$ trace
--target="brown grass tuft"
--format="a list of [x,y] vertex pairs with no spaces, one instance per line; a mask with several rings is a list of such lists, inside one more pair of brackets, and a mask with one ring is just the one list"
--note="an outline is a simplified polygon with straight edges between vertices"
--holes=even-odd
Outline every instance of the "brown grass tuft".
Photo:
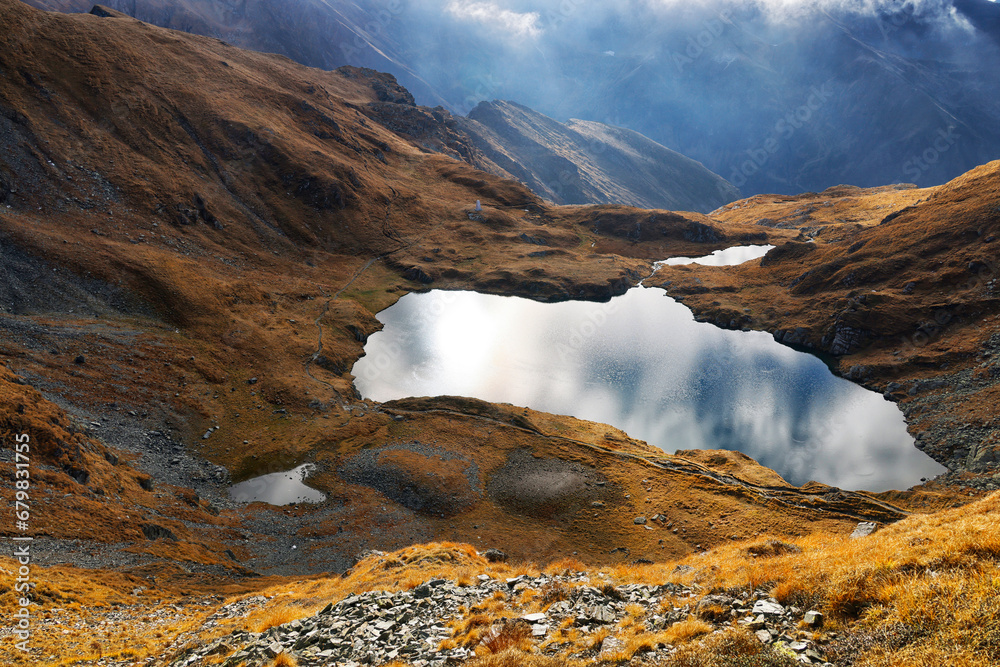
[[464,647],[471,647],[478,644],[484,628],[488,627],[491,623],[490,617],[483,614],[473,614],[473,615],[455,623],[452,634],[452,638],[460,645]]
[[702,607],[698,610],[698,617],[706,621],[716,623],[729,617],[729,609],[725,608],[720,605],[713,604]]
[[774,539],[768,539],[763,542],[751,544],[745,548],[746,554],[753,557],[764,558],[771,558],[787,554],[797,554],[802,552],[801,548],[793,544]]
[[277,627],[306,616],[308,611],[298,607],[281,606],[268,611],[266,616],[257,623],[254,632],[263,632],[273,627]]
[[678,651],[669,657],[656,663],[656,667],[795,667],[799,664],[792,658],[771,647],[761,644],[755,637],[745,630],[728,629],[711,635],[702,640],[680,647]]
[[297,667],[297,662],[294,657],[293,657],[287,653],[280,653],[271,664],[271,667]]
[[543,606],[547,606],[559,601],[563,601],[569,599],[570,588],[560,581],[550,582],[544,585],[541,590],[540,600]]
[[667,628],[663,634],[667,644],[683,644],[689,642],[694,639],[712,632],[713,626],[701,620],[689,618],[689,619],[676,623]]
[[528,648],[526,645],[531,634],[530,626],[526,622],[520,621],[512,621],[510,622],[502,622],[495,625],[482,636],[479,644],[491,654],[500,654],[513,648],[524,650]]
[[499,653],[476,658],[465,663],[466,667],[575,667],[581,663],[561,660],[556,658],[527,654],[512,648]]
[[610,583],[604,583],[599,589],[602,594],[607,597],[619,601],[624,600],[624,596]]

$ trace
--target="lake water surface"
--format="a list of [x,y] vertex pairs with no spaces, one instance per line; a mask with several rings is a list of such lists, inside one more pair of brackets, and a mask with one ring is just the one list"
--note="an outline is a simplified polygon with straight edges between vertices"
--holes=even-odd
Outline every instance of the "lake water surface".
[[697,264],[709,266],[728,266],[740,264],[761,257],[776,246],[768,245],[753,245],[751,246],[737,246],[715,251],[709,255],[697,258],[679,257],[669,259],[655,263],[669,266],[674,265]]
[[304,479],[315,469],[312,464],[303,464],[291,470],[266,474],[241,482],[230,487],[229,491],[231,499],[243,502],[263,502],[275,505],[283,505],[304,502],[322,502],[327,497],[322,492],[306,485]]
[[414,396],[458,395],[520,406],[610,424],[669,452],[684,449],[728,449],[742,451],[797,485],[812,479],[847,489],[883,490],[908,487],[946,470],[915,448],[899,410],[881,396],[833,375],[820,359],[776,343],[768,333],[724,330],[695,320],[690,310],[657,288],[635,288],[605,304],[578,302],[544,304],[525,299],[460,292],[411,293],[377,316],[385,329],[371,336],[353,371],[357,387],[365,398],[382,401]]

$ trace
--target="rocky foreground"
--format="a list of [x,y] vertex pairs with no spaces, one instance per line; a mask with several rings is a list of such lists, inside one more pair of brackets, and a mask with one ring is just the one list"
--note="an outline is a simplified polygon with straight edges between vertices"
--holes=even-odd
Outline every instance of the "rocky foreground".
[[[504,559],[504,553],[451,543],[433,543],[365,556],[343,575],[259,579],[228,590],[206,578],[183,586],[152,569],[129,574],[58,567],[32,570],[38,581],[37,633],[30,654],[13,651],[12,636],[0,636],[10,665],[96,665],[111,667],[219,665],[257,667],[352,665],[418,666],[464,664],[470,667],[582,667],[629,664],[641,667],[789,667],[801,664],[861,667],[956,664],[979,667],[1000,665],[1000,537],[995,529],[1000,493],[962,507],[909,517],[885,527],[862,523],[852,536],[817,533],[787,541],[771,537],[738,541],[680,560],[592,567],[571,558],[540,564]],[[12,605],[16,561],[0,559],[0,605]]]
[[[566,575],[517,576],[498,580],[485,573],[463,582],[432,579],[406,592],[369,591],[329,605],[315,615],[258,632],[240,630],[200,646],[187,648],[168,663],[173,667],[201,664],[208,656],[225,656],[224,665],[263,666],[283,654],[294,658],[299,666],[343,665],[354,667],[403,661],[416,667],[436,667],[460,663],[476,656],[478,645],[493,653],[503,635],[530,639],[530,652],[572,659],[613,661],[638,634],[645,643],[641,652],[647,661],[669,656],[675,651],[666,630],[694,619],[707,622],[697,633],[721,632],[732,622],[750,630],[761,643],[803,664],[826,665],[823,646],[837,637],[835,632],[817,641],[813,631],[824,625],[822,613],[781,605],[763,589],[740,595],[705,595],[696,588],[675,584],[613,586],[605,576],[568,571]],[[502,605],[503,613],[490,620],[481,615],[490,603]],[[479,627],[480,632],[462,637],[463,629]]]

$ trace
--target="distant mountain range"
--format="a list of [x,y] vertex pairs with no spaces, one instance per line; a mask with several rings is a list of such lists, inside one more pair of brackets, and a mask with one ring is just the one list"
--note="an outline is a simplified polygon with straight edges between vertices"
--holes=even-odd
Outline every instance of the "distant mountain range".
[[[944,0],[916,5],[890,2],[784,3],[727,0],[687,7],[641,0],[622,6],[568,1],[556,8],[529,0],[512,9],[489,3],[291,0],[278,6],[258,0],[109,0],[108,6],[157,25],[216,37],[243,47],[283,54],[306,65],[330,69],[347,64],[390,72],[425,106],[443,106],[459,116],[471,112],[482,101],[507,98],[562,122],[574,117],[632,129],[703,164],[749,194],[762,192],[795,193],[845,183],[867,186],[898,182],[934,185],[1000,155],[1000,43],[1000,6],[987,0]],[[90,11],[90,0],[30,0],[37,7],[65,11]]]
[[708,212],[739,198],[739,190],[700,164],[633,131],[596,122],[572,119],[565,125],[515,102],[481,102],[467,117],[456,117],[457,124],[492,161],[543,197],[556,203],[575,204],[595,203],[622,204],[645,208]]
[[668,149],[633,131],[593,122],[573,121],[565,125],[513,102],[483,102],[466,117],[455,116],[441,107],[432,108],[417,106],[413,97],[392,75],[346,65],[335,72],[366,83],[378,97],[361,108],[366,116],[419,144],[422,148],[450,155],[496,176],[519,181],[547,200],[559,204],[615,204],[635,207],[708,212],[739,198],[739,190],[697,162]]

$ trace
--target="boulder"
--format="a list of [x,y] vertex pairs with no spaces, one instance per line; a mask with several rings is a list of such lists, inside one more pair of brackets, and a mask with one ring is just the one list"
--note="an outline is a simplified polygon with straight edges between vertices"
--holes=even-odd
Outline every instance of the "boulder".
[[482,555],[488,562],[493,563],[506,562],[509,556],[504,552],[495,548],[489,548]]

